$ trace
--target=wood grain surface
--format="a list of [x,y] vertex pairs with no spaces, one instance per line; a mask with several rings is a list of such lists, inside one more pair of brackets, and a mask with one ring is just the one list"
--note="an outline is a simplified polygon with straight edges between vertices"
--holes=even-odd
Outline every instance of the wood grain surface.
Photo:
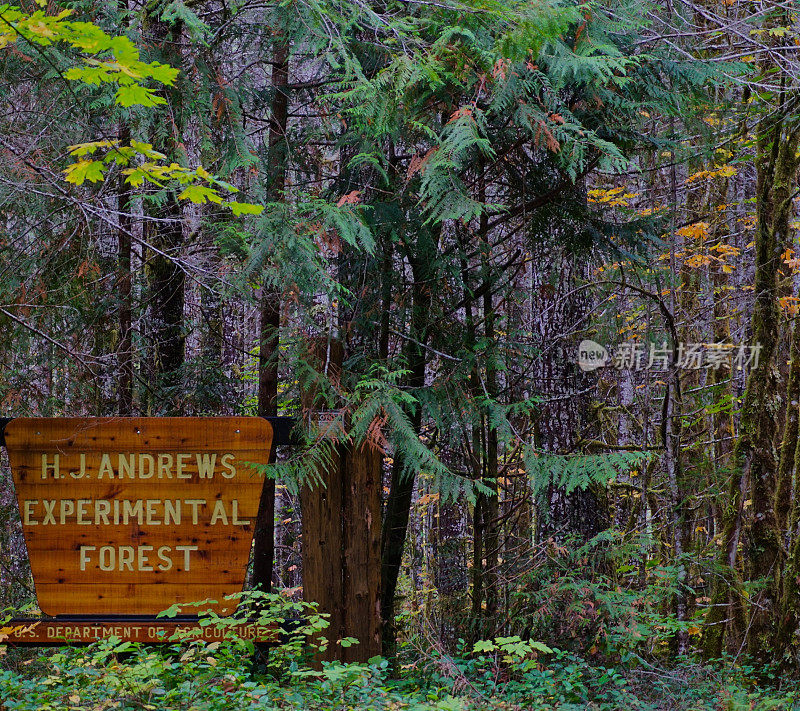
[[263,474],[248,464],[266,465],[273,437],[271,425],[263,418],[17,418],[6,426],[5,437],[40,609],[49,616],[76,614],[151,615],[174,604],[211,598],[220,601],[223,595],[241,591],[249,558],[254,524],[264,479]]

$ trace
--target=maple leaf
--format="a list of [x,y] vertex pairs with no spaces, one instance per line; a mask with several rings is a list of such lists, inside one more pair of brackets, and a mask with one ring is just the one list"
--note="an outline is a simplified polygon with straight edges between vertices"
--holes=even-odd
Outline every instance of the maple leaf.
[[705,222],[696,222],[676,230],[677,235],[693,239],[704,239],[709,237],[709,223]]
[[64,172],[66,177],[67,182],[80,186],[87,180],[94,182],[99,182],[103,179],[106,166],[100,161],[81,160],[67,167]]
[[166,103],[165,99],[155,94],[154,90],[137,84],[133,84],[126,86],[121,86],[117,89],[115,102],[124,107],[128,107],[136,105],[147,106],[153,106]]
[[225,204],[232,210],[234,216],[240,216],[246,214],[252,214],[257,215],[262,213],[264,209],[264,206],[255,204],[232,201]]
[[208,202],[217,203],[221,203],[222,199],[217,192],[211,188],[199,185],[190,185],[178,195],[178,200],[187,199],[196,204],[202,204]]

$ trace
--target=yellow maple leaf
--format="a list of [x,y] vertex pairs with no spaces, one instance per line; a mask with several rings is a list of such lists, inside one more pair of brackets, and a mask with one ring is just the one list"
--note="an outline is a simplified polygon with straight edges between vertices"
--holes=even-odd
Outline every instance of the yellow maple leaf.
[[709,223],[705,222],[696,222],[689,225],[679,228],[676,232],[677,235],[693,239],[704,239],[709,237]]
[[32,21],[26,24],[25,28],[34,35],[48,39],[55,38],[56,34],[49,25],[41,20],[35,20],[37,21]]

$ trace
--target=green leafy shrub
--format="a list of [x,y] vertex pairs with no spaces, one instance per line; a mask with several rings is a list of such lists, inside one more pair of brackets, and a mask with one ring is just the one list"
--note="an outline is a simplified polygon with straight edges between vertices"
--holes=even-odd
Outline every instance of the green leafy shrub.
[[609,659],[620,659],[633,652],[657,656],[681,628],[693,633],[700,631],[694,621],[679,622],[673,617],[671,602],[680,589],[678,566],[665,564],[648,556],[648,541],[638,538],[625,537],[620,533],[609,529],[582,545],[550,541],[545,561],[531,569],[518,585],[513,597],[510,619],[513,631],[583,655],[603,655]]
[[[0,707],[3,711],[172,710],[246,711],[252,709],[341,711],[359,709],[405,711],[473,711],[493,709],[512,711],[587,711],[686,709],[759,710],[797,708],[797,688],[778,690],[755,687],[753,667],[731,665],[701,666],[684,659],[671,668],[610,666],[588,661],[579,655],[511,636],[482,641],[470,647],[462,640],[458,654],[451,656],[435,650],[406,667],[398,678],[391,678],[389,661],[376,657],[363,664],[327,662],[317,666],[309,662],[319,626],[298,624],[293,633],[283,637],[270,651],[274,661],[270,670],[252,665],[252,642],[231,636],[210,644],[199,640],[186,640],[163,646],[149,647],[110,639],[85,647],[44,651],[27,662],[0,671]],[[260,595],[260,602],[291,613],[298,609],[275,596]]]

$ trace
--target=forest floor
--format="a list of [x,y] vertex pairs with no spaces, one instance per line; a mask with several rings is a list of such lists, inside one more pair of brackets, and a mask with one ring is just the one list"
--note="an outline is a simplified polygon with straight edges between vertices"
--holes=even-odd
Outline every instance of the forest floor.
[[485,709],[514,710],[605,710],[635,709],[667,711],[800,709],[800,685],[773,677],[757,682],[754,668],[743,665],[702,665],[688,660],[666,668],[640,660],[614,665],[590,663],[576,655],[555,650],[536,659],[502,659],[487,654],[463,658],[440,655],[395,660],[397,668],[392,670],[388,661],[377,657],[364,664],[326,663],[321,669],[277,650],[265,667],[254,670],[248,650],[239,644],[201,643],[170,647],[141,647],[111,640],[87,647],[50,650],[6,650],[0,675],[0,709],[97,711],[106,709],[171,710],[317,709],[324,711],[358,709],[472,711]]

